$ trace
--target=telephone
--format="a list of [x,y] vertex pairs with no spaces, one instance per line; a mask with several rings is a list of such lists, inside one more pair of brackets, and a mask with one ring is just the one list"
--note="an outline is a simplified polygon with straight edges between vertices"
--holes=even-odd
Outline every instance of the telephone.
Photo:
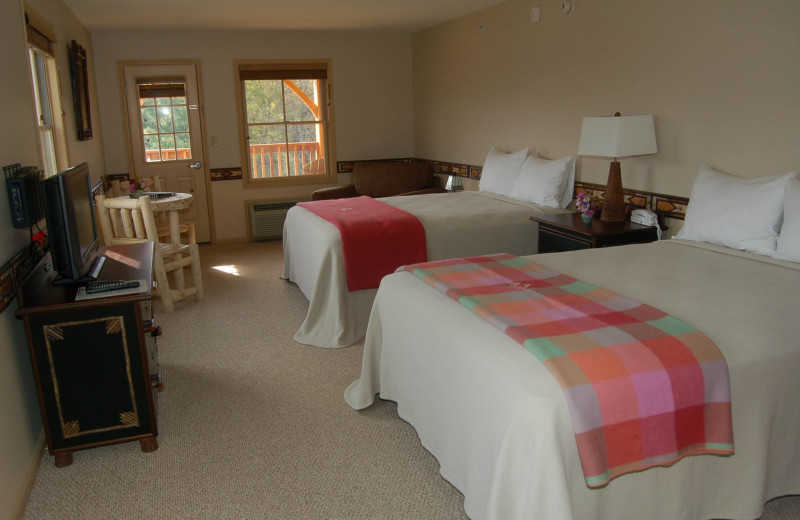
[[645,209],[634,209],[631,214],[631,222],[647,226],[652,226],[657,228],[658,239],[661,239],[661,229],[658,220],[658,215],[653,211]]

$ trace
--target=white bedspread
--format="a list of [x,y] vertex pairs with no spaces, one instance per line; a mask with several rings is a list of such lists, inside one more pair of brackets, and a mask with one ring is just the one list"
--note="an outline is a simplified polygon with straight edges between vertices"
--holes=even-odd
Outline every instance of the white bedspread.
[[[290,209],[285,220],[283,237],[284,257],[284,278],[296,283],[309,301],[309,308],[306,318],[294,338],[297,342],[320,347],[334,348],[351,345],[364,336],[371,308],[377,289],[349,292],[347,287],[340,235],[336,226],[299,206]],[[560,213],[564,210],[545,207],[483,192],[459,192],[383,198],[378,200],[413,214],[424,225],[429,260],[505,252],[518,255],[535,254],[538,249],[537,225],[528,218],[533,215]]]
[[591,491],[584,482],[568,412],[561,388],[541,363],[517,343],[409,273],[397,273],[384,278],[376,298],[367,333],[361,378],[347,388],[344,399],[355,409],[369,407],[375,395],[398,402],[398,414],[415,427],[424,446],[440,461],[442,475],[465,495],[465,511],[472,519],[681,520],[758,518],[768,498],[800,492],[800,376],[800,342],[796,323],[800,298],[800,265],[718,247],[673,240],[654,243],[537,256],[534,261],[657,307],[705,332],[720,348],[730,367],[735,453],[732,457],[706,456],[688,457],[667,468],[656,468],[619,477],[604,488]]

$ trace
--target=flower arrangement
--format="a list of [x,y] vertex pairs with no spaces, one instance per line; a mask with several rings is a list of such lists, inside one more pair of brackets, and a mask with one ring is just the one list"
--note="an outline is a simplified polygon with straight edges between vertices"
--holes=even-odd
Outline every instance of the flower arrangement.
[[598,214],[601,208],[601,201],[599,197],[591,195],[587,192],[583,191],[578,194],[576,201],[576,208],[581,213],[584,220],[586,222],[590,221],[594,216]]
[[129,187],[130,192],[133,193],[141,191],[149,191],[153,183],[152,179],[142,178],[136,179],[134,178],[129,181],[130,184]]
[[129,180],[129,189],[131,198],[137,198],[141,196],[146,192],[150,191],[153,184],[153,180],[145,177],[137,179],[133,178]]

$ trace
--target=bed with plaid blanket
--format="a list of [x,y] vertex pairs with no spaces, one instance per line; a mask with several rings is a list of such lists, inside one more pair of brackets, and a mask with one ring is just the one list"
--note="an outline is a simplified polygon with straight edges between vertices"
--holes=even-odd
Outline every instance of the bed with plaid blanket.
[[727,455],[734,453],[728,366],[717,346],[704,334],[688,324],[653,307],[538,264],[526,258],[503,254],[431,262],[402,267],[514,339],[544,364],[562,388],[569,408],[584,477],[589,487],[601,487],[617,476],[653,467],[670,465],[686,456],[704,454]]

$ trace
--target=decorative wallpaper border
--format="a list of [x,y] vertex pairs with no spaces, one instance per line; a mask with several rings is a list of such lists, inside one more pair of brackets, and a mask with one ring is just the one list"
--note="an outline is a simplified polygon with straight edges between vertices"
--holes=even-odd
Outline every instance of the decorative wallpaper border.
[[[622,189],[625,202],[635,207],[649,209],[659,212],[665,217],[684,220],[689,198],[668,195],[640,190]],[[352,173],[354,166],[357,162],[408,162],[414,160],[424,161],[432,164],[435,174],[457,176],[477,180],[481,178],[482,166],[414,158],[389,159],[342,161],[337,161],[337,173]],[[211,169],[211,181],[238,180],[242,179],[242,171],[241,167]],[[575,181],[575,196],[579,191],[587,191],[601,198],[605,190],[605,185],[585,182]]]
[[[631,205],[636,208],[646,208],[657,212],[661,214],[665,217],[682,220],[685,219],[685,214],[689,199],[684,197],[673,196],[640,190],[627,189],[623,188],[623,197],[626,203]],[[581,191],[585,191],[602,198],[605,188],[605,184],[598,184],[579,181],[575,181],[575,195]]]
[[214,168],[210,169],[210,181],[241,180],[242,178],[242,167],[232,167],[230,168]]
[[16,296],[17,290],[20,285],[25,278],[34,268],[43,255],[41,250],[32,248],[29,244],[22,249],[0,268],[0,312],[3,312],[11,303]]

